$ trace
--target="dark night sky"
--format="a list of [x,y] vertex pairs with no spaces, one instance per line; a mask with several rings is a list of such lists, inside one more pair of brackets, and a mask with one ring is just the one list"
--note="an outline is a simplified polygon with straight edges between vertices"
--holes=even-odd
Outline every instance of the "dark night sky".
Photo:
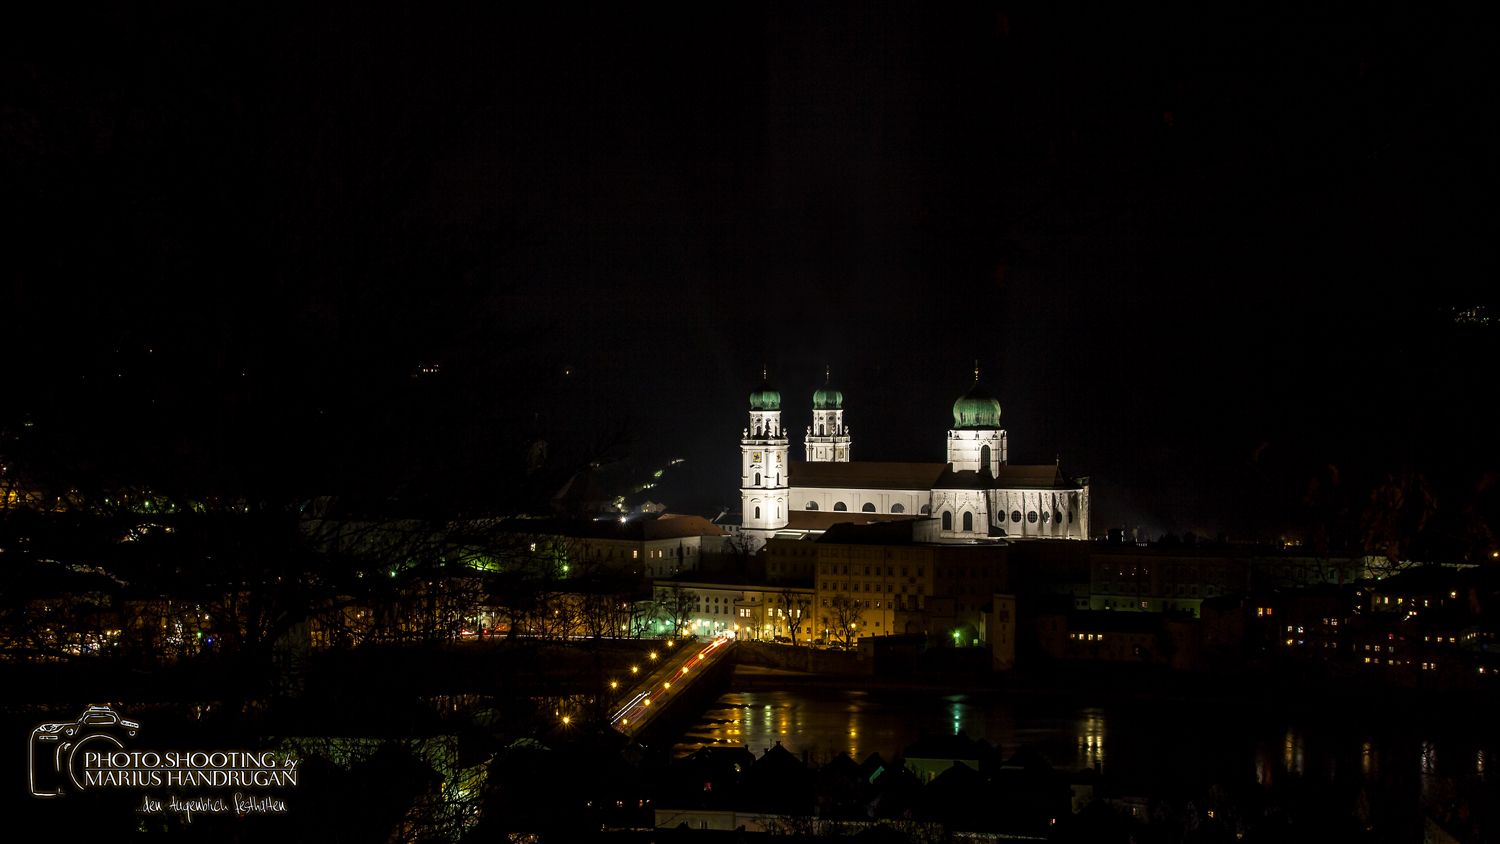
[[[711,8],[545,5],[546,13],[480,5],[293,6],[278,19],[153,5],[47,22],[6,61],[9,166],[41,173],[26,157],[84,148],[56,168],[100,167],[70,201],[119,207],[120,242],[186,242],[195,190],[156,187],[169,168],[188,183],[252,156],[258,206],[241,210],[271,255],[266,272],[358,285],[358,271],[305,270],[328,263],[332,207],[347,230],[358,230],[359,165],[405,184],[392,230],[433,248],[494,232],[508,243],[484,276],[505,284],[510,318],[546,327],[508,366],[542,381],[519,398],[496,381],[505,414],[540,418],[549,433],[628,421],[638,462],[687,457],[668,489],[688,506],[736,502],[736,439],[762,364],[783,394],[784,420],[800,432],[824,366],[831,365],[861,459],[940,461],[952,401],[967,388],[974,359],[1003,408],[1015,462],[1052,462],[1093,480],[1096,531],[1115,525],[1265,538],[1290,527],[1308,478],[1329,463],[1369,477],[1411,466],[1467,483],[1497,466],[1480,418],[1493,388],[1496,329],[1454,324],[1452,309],[1491,303],[1497,99],[1478,20],[1428,17],[1397,3],[1329,11],[1261,4],[1152,12],[1109,4],[780,4]],[[71,204],[12,245],[41,267],[35,248],[98,221]],[[144,147],[170,136],[174,160],[121,176],[120,136]],[[118,283],[185,285],[183,276],[123,263]],[[55,195],[49,169],[17,203]],[[239,156],[236,126],[257,139]]]

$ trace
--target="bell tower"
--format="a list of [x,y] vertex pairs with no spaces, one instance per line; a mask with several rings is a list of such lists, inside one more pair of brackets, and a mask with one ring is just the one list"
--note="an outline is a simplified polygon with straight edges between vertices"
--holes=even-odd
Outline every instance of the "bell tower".
[[979,471],[993,474],[998,467],[1008,463],[1008,444],[1006,431],[1000,427],[1001,408],[999,402],[980,386],[978,364],[976,360],[974,374],[974,383],[969,391],[953,404],[954,425],[948,436],[947,462],[951,464],[954,471]]
[[849,432],[843,421],[842,393],[831,386],[830,370],[825,370],[825,385],[813,394],[813,424],[809,426],[805,438],[806,462],[847,462],[851,460],[851,440]]
[[769,383],[763,370],[763,382],[750,396],[749,426],[743,431],[741,440],[742,474],[742,529],[749,540],[749,551],[756,552],[777,530],[787,525],[788,473],[788,441],[781,425],[780,395]]

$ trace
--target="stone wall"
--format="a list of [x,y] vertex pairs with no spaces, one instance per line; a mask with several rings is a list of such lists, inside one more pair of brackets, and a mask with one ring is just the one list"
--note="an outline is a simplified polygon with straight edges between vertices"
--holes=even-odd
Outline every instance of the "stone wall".
[[738,664],[755,665],[787,670],[800,671],[822,674],[869,674],[873,670],[870,662],[860,659],[859,654],[847,651],[831,651],[809,647],[747,641],[739,643],[736,653]]

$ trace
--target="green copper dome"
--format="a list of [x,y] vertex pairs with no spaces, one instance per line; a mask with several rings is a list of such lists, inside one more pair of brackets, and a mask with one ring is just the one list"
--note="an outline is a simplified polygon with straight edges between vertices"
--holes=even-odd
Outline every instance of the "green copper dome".
[[831,386],[831,382],[825,382],[825,385],[816,391],[813,397],[813,407],[818,410],[833,409],[841,409],[843,397],[841,392]]
[[750,394],[750,405],[753,410],[780,410],[780,394],[768,382],[763,380],[762,384]]
[[953,408],[954,424],[955,428],[999,428],[1001,411],[999,402],[987,393],[977,382],[971,390],[955,402]]

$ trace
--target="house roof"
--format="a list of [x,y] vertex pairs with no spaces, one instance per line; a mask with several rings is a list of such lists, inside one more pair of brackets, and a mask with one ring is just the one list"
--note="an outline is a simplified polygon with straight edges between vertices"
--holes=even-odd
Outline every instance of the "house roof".
[[823,544],[898,545],[914,544],[912,523],[915,519],[928,517],[903,517],[903,521],[893,522],[888,520],[880,523],[841,523],[830,526],[816,542]]
[[1399,573],[1371,584],[1369,588],[1371,592],[1408,595],[1438,594],[1460,589],[1467,590],[1468,583],[1463,570],[1428,564],[1409,568]]
[[768,749],[754,764],[753,769],[759,773],[806,773],[806,768],[802,762],[787,749],[778,740],[774,746]]
[[824,783],[830,783],[837,782],[842,779],[850,781],[862,779],[860,766],[845,753],[841,753],[827,764],[823,765],[817,772],[817,779]]
[[935,481],[946,469],[946,464],[932,463],[836,462],[793,462],[789,464],[788,484],[793,487],[866,489],[871,488],[931,490]]
[[652,540],[701,536],[728,536],[727,532],[710,521],[700,516],[664,513],[658,519],[643,521],[645,540]]
[[966,795],[975,790],[982,787],[985,781],[983,776],[974,768],[961,761],[954,761],[953,765],[936,776],[926,787],[932,796],[955,796]]

